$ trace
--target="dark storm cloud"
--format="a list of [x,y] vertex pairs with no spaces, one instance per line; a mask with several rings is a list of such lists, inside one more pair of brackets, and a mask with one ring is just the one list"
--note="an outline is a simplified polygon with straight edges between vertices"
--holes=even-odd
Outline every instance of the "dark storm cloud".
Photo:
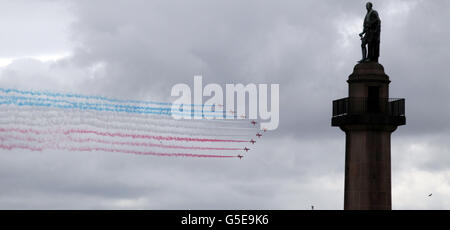
[[[342,208],[343,189],[344,135],[339,129],[330,127],[331,101],[347,95],[346,80],[360,56],[360,42],[356,34],[361,30],[365,10],[363,1],[117,1],[72,1],[69,8],[76,19],[70,28],[70,38],[74,46],[71,57],[50,64],[32,60],[19,60],[2,70],[0,82],[8,86],[59,89],[124,98],[153,99],[169,100],[170,88],[177,83],[192,83],[194,75],[203,74],[204,83],[280,83],[280,127],[258,143],[245,160],[240,161],[146,158],[100,153],[93,154],[48,152],[43,154],[2,151],[0,166],[1,187],[0,208],[190,208],[276,208],[309,208],[312,203],[319,208]],[[446,67],[449,51],[447,26],[449,3],[445,1],[373,1],[375,9],[379,11],[382,22],[381,62],[391,79],[391,97],[407,97],[407,126],[399,128],[393,136],[393,178],[399,180],[411,169],[411,174],[426,178],[431,170],[447,176],[449,159],[441,157],[445,145],[433,140],[433,135],[449,136],[448,71]],[[393,206],[397,208],[413,208],[411,201],[401,200]],[[405,191],[409,184],[393,184],[394,191]],[[430,152],[424,162],[416,156]],[[441,208],[437,203],[430,207]]]

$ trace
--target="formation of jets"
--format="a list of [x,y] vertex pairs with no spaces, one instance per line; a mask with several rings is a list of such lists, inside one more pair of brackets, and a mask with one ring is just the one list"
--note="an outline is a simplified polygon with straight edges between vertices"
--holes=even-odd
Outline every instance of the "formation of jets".
[[[258,122],[254,120],[250,121],[251,125],[256,126],[256,125]],[[256,135],[256,137],[261,138],[263,135],[262,136],[261,132],[257,132]],[[247,147],[245,147],[244,146],[243,151],[247,152],[251,149]],[[252,138],[249,142],[252,144],[254,144],[257,142],[253,139]],[[241,159],[245,156],[238,154],[240,155],[237,155],[238,158]],[[263,132],[267,132],[268,130],[267,128],[263,128],[262,130]],[[245,118],[245,115],[241,115],[241,117]],[[232,111],[231,111],[232,113],[234,112]]]

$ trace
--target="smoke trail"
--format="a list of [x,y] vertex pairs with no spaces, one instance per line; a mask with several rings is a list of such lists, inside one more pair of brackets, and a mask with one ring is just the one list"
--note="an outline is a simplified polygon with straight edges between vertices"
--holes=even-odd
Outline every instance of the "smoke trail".
[[[126,108],[120,108],[116,107],[112,108],[98,107],[91,105],[85,105],[81,103],[76,103],[60,104],[52,102],[46,102],[46,100],[42,100],[33,98],[23,98],[15,97],[5,98],[4,96],[0,96],[0,104],[10,105],[27,106],[51,107],[55,108],[68,109],[93,110],[98,111],[121,112],[129,113],[142,114],[152,114],[157,115],[172,116],[172,114],[183,116],[187,115],[194,116],[195,114],[190,111],[184,112],[172,112],[170,108],[165,108],[149,110],[137,110]],[[224,118],[224,115],[217,115],[201,114],[202,117],[217,118]]]
[[70,140],[74,142],[84,143],[85,142],[93,142],[105,144],[109,144],[123,146],[129,145],[130,146],[135,146],[142,147],[140,146],[149,147],[155,147],[162,148],[175,149],[196,150],[209,150],[228,151],[235,151],[242,150],[242,148],[238,148],[216,147],[211,147],[189,146],[170,145],[158,144],[150,143],[136,142],[129,142],[111,141],[107,141],[99,139],[91,138],[76,139],[76,138],[69,137]]
[[[178,105],[168,102],[143,101],[135,100],[125,100],[115,99],[99,96],[88,96],[79,94],[65,93],[59,93],[44,91],[19,90],[15,89],[10,89],[0,88],[0,92],[7,93],[7,94],[11,93],[15,93],[25,95],[40,96],[55,97],[70,98],[94,100],[105,101],[116,103],[121,103],[144,104],[149,104],[167,106]],[[189,106],[200,106],[204,107],[206,105],[200,105],[192,104]]]
[[[33,101],[36,103],[45,103],[45,102],[53,104],[59,104],[71,106],[75,108],[88,108],[105,109],[110,108],[114,110],[120,111],[131,112],[142,112],[157,113],[161,112],[166,113],[172,109],[171,107],[153,107],[143,106],[129,105],[102,103],[93,103],[72,101],[61,99],[37,98],[33,97],[17,96],[12,95],[4,96],[0,95],[0,99],[6,100],[4,102],[27,101]],[[197,113],[203,114],[208,113],[219,114],[217,115],[221,117],[225,115],[224,111],[213,111],[205,110],[207,111],[197,110],[187,110],[189,111],[179,113],[182,115],[188,115],[192,113],[196,114]]]
[[[23,113],[27,115],[31,115],[28,113],[44,112],[50,117],[60,116],[60,114],[68,114],[81,117],[92,117],[108,121],[109,120],[123,120],[127,121],[132,120],[136,120],[141,123],[148,123],[161,124],[162,121],[166,125],[176,125],[188,128],[193,128],[206,127],[210,129],[212,124],[226,124],[227,126],[216,127],[216,128],[231,129],[249,129],[255,127],[250,127],[250,123],[246,120],[226,120],[216,119],[212,120],[208,119],[202,119],[198,120],[194,119],[182,119],[178,120],[170,117],[147,114],[126,114],[115,112],[104,112],[84,110],[82,111],[75,109],[62,109],[54,108],[32,107],[8,106],[0,105],[0,113],[6,113],[6,115],[11,115],[7,113]],[[186,125],[191,124],[193,125]]]
[[141,155],[161,156],[172,157],[185,157],[208,158],[235,158],[239,156],[227,155],[214,155],[202,154],[180,153],[162,153],[147,151],[140,151],[128,150],[108,148],[98,147],[67,147],[69,148],[64,147],[52,146],[54,147],[39,148],[23,144],[17,144],[7,145],[0,143],[0,149],[12,150],[13,149],[25,149],[33,151],[42,151],[46,149],[66,150],[69,151],[86,151],[90,152],[95,151],[114,152]]
[[[244,150],[241,148],[213,147],[188,146],[170,145],[140,142],[116,141],[111,141],[93,138],[74,138],[68,135],[67,141],[78,143],[88,143],[90,142],[111,145],[125,146],[146,147],[153,147],[169,149],[174,149],[197,150],[208,150],[229,151],[233,151]],[[42,144],[53,142],[56,140],[54,139],[36,138],[28,136],[25,137],[9,135],[0,135],[0,140],[4,141],[13,140],[17,141],[36,142]],[[58,141],[60,144],[62,140],[58,139]]]
[[29,128],[25,129],[19,128],[0,128],[0,132],[16,132],[24,134],[30,133],[38,135],[45,134],[62,134],[66,135],[75,134],[92,134],[100,136],[113,137],[117,137],[137,139],[148,139],[160,141],[174,141],[197,142],[218,142],[241,143],[247,143],[247,140],[224,139],[204,138],[196,138],[173,136],[162,136],[142,134],[134,134],[118,132],[103,132],[92,130],[79,129],[59,130],[45,130],[45,131],[34,129]]
[[131,154],[144,155],[163,156],[172,157],[187,157],[208,158],[235,158],[239,156],[231,155],[214,155],[200,154],[180,153],[160,153],[148,151],[147,152],[130,150],[115,149],[107,148],[70,148],[67,150],[74,151],[97,151],[114,152],[127,153]]
[[40,128],[48,128],[64,126],[69,126],[75,128],[83,128],[88,127],[98,129],[108,130],[123,131],[123,130],[137,132],[143,132],[151,134],[156,134],[177,135],[197,137],[213,136],[218,137],[248,137],[252,134],[248,133],[246,134],[240,133],[220,132],[212,130],[207,130],[199,131],[178,127],[180,128],[174,128],[164,129],[164,127],[149,128],[144,126],[142,127],[138,125],[134,124],[125,124],[105,123],[87,120],[79,121],[68,120],[56,121],[51,121],[47,123],[43,122],[40,120],[27,120],[20,117],[15,117],[14,120],[8,119],[0,119],[0,125],[9,126],[14,126],[23,125],[31,127]]
[[253,130],[247,130],[243,131],[237,130],[222,130],[212,126],[208,129],[204,128],[192,129],[186,128],[182,126],[174,127],[167,126],[148,124],[124,123],[111,121],[109,122],[99,121],[96,119],[64,119],[68,117],[63,117],[56,119],[48,119],[36,118],[34,119],[17,115],[15,117],[11,118],[0,117],[0,124],[5,125],[25,125],[35,127],[52,127],[65,126],[86,127],[90,127],[104,129],[125,130],[151,133],[168,134],[177,135],[200,136],[249,136]]
[[[250,136],[244,132],[254,132],[254,127],[249,127],[247,122],[230,121],[222,120],[226,114],[226,111],[214,110],[207,114],[202,114],[203,117],[214,118],[221,118],[217,120],[179,120],[171,119],[171,114],[195,116],[195,113],[201,113],[205,105],[195,105],[197,109],[171,111],[172,103],[109,99],[105,97],[55,93],[37,91],[28,91],[0,88],[0,126],[0,149],[7,149],[19,148],[34,151],[43,151],[47,149],[55,149],[73,151],[102,151],[128,153],[142,155],[194,157],[211,157],[218,158],[242,156],[227,156],[220,154],[172,153],[148,151],[148,148],[173,149],[203,151],[238,151],[244,149],[233,146],[237,143],[246,143],[250,141],[236,138],[240,136]],[[229,143],[228,145],[216,146],[186,146],[173,143],[162,143],[162,141],[173,142],[214,143]],[[9,133],[19,133],[20,135],[9,135]],[[229,138],[218,138],[218,136],[228,136]],[[138,141],[136,140],[154,140],[152,141]],[[152,143],[157,141],[161,144]]]
[[5,145],[1,143],[0,144],[0,148],[3,149],[10,150],[18,148],[21,149],[25,149],[33,151],[43,151],[43,148],[39,148],[31,146],[23,145],[15,145],[17,144],[11,145]]
[[59,110],[47,111],[31,110],[29,109],[25,111],[17,110],[11,110],[7,108],[3,109],[0,106],[0,122],[6,123],[13,122],[19,122],[30,125],[52,125],[67,124],[80,125],[84,124],[96,127],[122,129],[129,129],[153,132],[155,131],[168,133],[175,132],[178,134],[183,133],[210,135],[218,134],[218,130],[229,132],[234,132],[227,135],[239,135],[236,131],[254,132],[254,128],[252,127],[217,126],[212,123],[192,123],[192,125],[186,125],[187,122],[182,122],[174,120],[165,120],[153,119],[152,117],[140,118],[130,117],[126,115],[103,113],[80,112],[76,110],[70,111]]
[[[52,99],[45,97],[26,97],[21,95],[28,94],[41,96],[43,94],[23,93],[28,91],[22,91],[10,89],[0,89],[0,92],[3,92],[7,94],[6,96],[0,96],[4,104],[34,104],[37,106],[62,107],[69,108],[92,109],[102,111],[114,111],[134,113],[145,113],[167,115],[175,114],[183,116],[184,115],[198,116],[214,118],[222,118],[226,115],[226,111],[220,110],[203,110],[204,107],[216,107],[216,105],[195,105],[193,108],[201,106],[200,110],[193,109],[176,111],[172,111],[171,103],[155,103],[159,105],[170,105],[170,107],[151,107],[139,105],[121,104],[111,104],[104,101],[100,103],[89,103],[85,101],[81,102],[64,99]],[[11,92],[15,93],[19,93],[19,96],[11,95]],[[84,96],[88,98],[90,96]],[[49,95],[54,95],[50,93]],[[138,101],[133,101],[139,103]]]
[[74,133],[85,134],[93,134],[101,136],[118,137],[127,137],[135,139],[151,139],[161,141],[175,141],[198,142],[221,142],[240,143],[244,143],[249,141],[243,140],[224,139],[204,138],[192,138],[188,137],[168,136],[160,136],[141,134],[134,134],[118,132],[113,133],[111,132],[101,132],[92,130],[76,129],[71,129],[63,132],[66,135]]

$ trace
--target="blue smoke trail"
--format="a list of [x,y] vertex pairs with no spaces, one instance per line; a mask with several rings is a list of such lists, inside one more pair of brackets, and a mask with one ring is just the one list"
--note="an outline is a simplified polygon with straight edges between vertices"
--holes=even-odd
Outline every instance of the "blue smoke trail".
[[[77,102],[66,100],[60,99],[38,98],[29,97],[15,96],[1,96],[0,94],[0,99],[4,99],[9,100],[9,99],[16,100],[28,100],[42,102],[60,103],[71,104],[71,105],[76,104],[82,107],[97,107],[101,108],[106,107],[110,107],[116,110],[117,109],[127,109],[131,111],[138,111],[142,110],[147,111],[158,111],[170,109],[172,108],[167,107],[146,107],[142,106],[124,105],[117,104],[95,103]],[[224,116],[224,111],[203,111],[203,113],[220,113]],[[202,110],[190,110],[190,112],[195,113],[193,114],[198,115],[197,113],[202,114]]]
[[[12,104],[20,106],[26,106],[49,107],[67,109],[93,110],[98,111],[123,112],[139,114],[146,114],[165,115],[170,116],[173,114],[182,116],[185,115],[193,115],[192,111],[180,112],[172,113],[171,108],[167,108],[149,107],[143,110],[125,106],[126,107],[121,107],[118,105],[109,105],[113,108],[98,106],[103,104],[80,103],[76,102],[72,102],[65,100],[61,100],[41,98],[34,98],[14,96],[0,96],[0,98],[5,100],[0,101],[0,105],[4,104],[6,105],[10,105]],[[209,117],[216,118],[220,117],[222,118],[224,117],[223,113],[221,116],[217,115],[207,115],[203,114],[202,117]],[[59,103],[67,103],[65,104],[57,104]]]
[[[0,92],[7,93],[15,93],[36,96],[61,97],[70,98],[88,99],[101,100],[116,103],[130,103],[145,104],[173,106],[173,103],[167,102],[144,101],[134,100],[125,100],[115,99],[99,96],[89,96],[78,94],[64,93],[66,94],[60,93],[56,93],[45,91],[36,91],[24,90],[10,89],[0,88]],[[192,107],[203,106],[201,107],[208,106],[214,106],[212,105],[203,105],[191,104]]]

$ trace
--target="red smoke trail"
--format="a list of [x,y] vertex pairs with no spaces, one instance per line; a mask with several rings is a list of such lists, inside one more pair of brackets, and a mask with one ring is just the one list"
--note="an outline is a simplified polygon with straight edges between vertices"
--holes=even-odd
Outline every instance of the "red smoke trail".
[[242,150],[242,148],[236,148],[214,147],[210,147],[188,146],[169,145],[159,144],[150,143],[134,142],[125,142],[113,141],[109,141],[98,139],[90,138],[78,139],[70,137],[69,138],[70,140],[74,142],[80,142],[78,143],[89,142],[93,142],[105,144],[123,145],[136,146],[153,147],[164,148],[179,149],[200,150],[223,150],[221,151],[234,150],[232,151]]
[[102,132],[90,130],[72,129],[63,132],[67,135],[73,133],[89,134],[93,134],[101,136],[118,137],[130,137],[134,139],[152,139],[160,141],[164,140],[165,141],[177,141],[198,142],[227,142],[240,143],[249,142],[246,140],[239,140],[223,139],[219,139],[197,138],[184,137],[170,136],[159,136],[140,134],[136,134],[118,133]]
[[180,153],[165,153],[149,152],[151,151],[146,152],[130,150],[115,149],[107,148],[69,148],[66,150],[77,151],[97,151],[116,152],[127,153],[131,154],[144,155],[163,156],[182,157],[189,157],[210,158],[235,158],[238,156],[222,155],[212,155],[200,154]]
[[158,136],[141,134],[137,134],[121,133],[117,132],[113,133],[109,132],[102,132],[91,130],[75,129],[65,130],[58,130],[52,131],[48,130],[46,131],[42,131],[34,129],[7,128],[0,128],[0,132],[17,132],[25,134],[31,133],[38,134],[50,134],[62,132],[63,134],[68,135],[72,133],[89,134],[93,134],[101,136],[118,137],[130,137],[134,139],[151,139],[160,141],[164,140],[165,141],[176,141],[199,142],[224,142],[241,143],[245,143],[249,141],[245,140],[220,139],[196,138],[185,137],[169,136]]
[[0,128],[0,132],[18,132],[24,134],[34,133],[35,134],[47,134],[52,133],[47,131],[42,131],[31,129],[27,129],[11,128]]
[[[67,148],[63,147],[56,146],[52,147],[47,148],[49,149],[53,149],[73,151],[96,151],[115,152],[132,154],[143,155],[161,156],[174,157],[186,157],[209,158],[235,158],[239,156],[225,155],[211,155],[201,154],[179,153],[161,153],[148,151],[146,152],[130,150],[126,150],[109,148],[104,148],[96,147],[92,148],[88,147],[79,148],[71,147]],[[31,146],[23,145],[8,145],[0,144],[0,149],[5,149],[9,150],[17,148],[22,149],[27,149],[33,151],[42,151],[46,148],[36,148]]]
[[11,150],[17,148],[23,149],[27,149],[33,151],[43,151],[43,148],[38,148],[30,146],[24,145],[19,145],[15,144],[11,145],[6,145],[0,144],[0,149],[4,149]]
[[24,137],[26,138],[22,137],[9,135],[2,135],[4,136],[0,136],[0,140],[3,141],[12,140],[10,139],[14,140],[18,140],[30,142],[36,142],[43,143],[45,142],[40,140],[40,139],[29,137]]
[[[81,143],[88,142],[92,142],[104,144],[109,144],[125,146],[124,145],[134,146],[153,147],[163,148],[176,149],[202,150],[219,150],[224,151],[231,150],[235,151],[242,150],[242,148],[236,148],[214,147],[207,147],[191,146],[187,146],[169,145],[149,143],[137,142],[130,142],[110,141],[92,138],[73,138],[69,136],[68,139],[71,141]],[[30,137],[23,137],[7,135],[5,136],[0,136],[0,140],[4,141],[9,139],[25,141],[30,142],[47,143],[47,141],[41,139]]]

